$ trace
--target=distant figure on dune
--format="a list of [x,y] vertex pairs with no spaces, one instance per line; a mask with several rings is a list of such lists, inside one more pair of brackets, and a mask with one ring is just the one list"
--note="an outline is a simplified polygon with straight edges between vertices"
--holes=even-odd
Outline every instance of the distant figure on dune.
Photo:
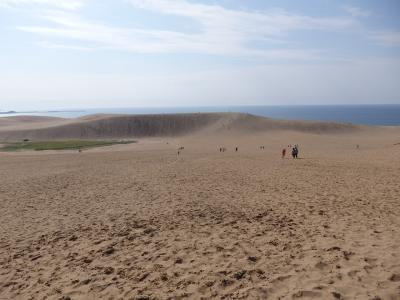
[[184,147],[182,146],[178,148],[178,152],[177,153],[179,157],[181,151],[184,150]]
[[358,144],[356,145],[356,149],[359,149],[360,148]]
[[282,151],[282,159],[284,159],[286,155],[286,149],[285,147]]
[[238,152],[238,147],[236,147],[235,150],[235,152]]
[[296,144],[292,149],[292,154],[293,158],[298,158],[298,154],[299,152],[298,147]]

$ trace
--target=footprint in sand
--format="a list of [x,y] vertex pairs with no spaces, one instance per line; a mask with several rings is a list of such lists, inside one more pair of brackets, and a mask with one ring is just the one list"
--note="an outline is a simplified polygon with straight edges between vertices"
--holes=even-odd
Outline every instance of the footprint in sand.
[[297,292],[292,295],[293,298],[316,298],[321,299],[322,295],[320,292],[304,290],[302,290]]
[[400,282],[400,274],[392,274],[390,278],[389,279],[390,281],[395,282]]

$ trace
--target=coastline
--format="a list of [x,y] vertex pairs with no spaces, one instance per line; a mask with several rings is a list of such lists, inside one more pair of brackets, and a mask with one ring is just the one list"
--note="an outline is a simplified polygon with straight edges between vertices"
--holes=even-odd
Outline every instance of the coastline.
[[264,117],[268,117],[278,119],[320,121],[327,121],[368,125],[388,125],[400,125],[400,105],[392,104],[384,104],[380,105],[309,105],[275,106],[226,106],[204,107],[166,107],[106,108],[92,108],[44,111],[28,112],[22,112],[14,114],[0,114],[0,117],[15,116],[21,115],[25,116],[30,115],[69,118],[76,118],[94,114],[160,114],[183,113],[200,113],[225,112],[248,113]]

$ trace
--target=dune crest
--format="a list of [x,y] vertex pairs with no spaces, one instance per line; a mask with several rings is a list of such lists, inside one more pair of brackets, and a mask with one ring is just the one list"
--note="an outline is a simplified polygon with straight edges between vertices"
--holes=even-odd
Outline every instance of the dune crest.
[[[83,138],[87,139],[102,138],[126,138],[174,136],[180,136],[202,131],[214,132],[235,131],[241,132],[252,131],[279,130],[290,130],[314,133],[346,133],[361,129],[361,126],[328,122],[290,121],[272,119],[241,113],[192,113],[188,114],[131,115],[94,115],[70,120],[58,118],[37,117],[9,118],[5,121],[0,120],[0,138],[7,140],[24,138],[43,139]],[[9,126],[2,125],[8,121]],[[26,125],[21,127],[20,121]]]

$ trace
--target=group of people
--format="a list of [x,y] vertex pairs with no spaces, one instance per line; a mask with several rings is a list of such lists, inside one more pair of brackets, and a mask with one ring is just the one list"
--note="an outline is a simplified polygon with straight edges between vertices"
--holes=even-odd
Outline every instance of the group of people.
[[[299,149],[298,145],[295,145],[292,147],[292,145],[288,145],[288,148],[292,148],[292,150],[291,153],[293,158],[298,158],[299,150]],[[285,147],[282,151],[282,159],[284,159],[286,155],[286,149]]]
[[[293,158],[298,158],[299,152],[299,147],[297,144],[293,146],[291,145],[287,145],[289,146],[287,147],[292,149],[291,152]],[[287,149],[285,148],[283,149],[282,150],[282,159],[284,159],[286,157]],[[224,152],[228,150],[224,147],[220,147],[219,150],[220,152]],[[180,154],[181,150],[185,149],[183,148],[185,147],[180,147],[178,150],[178,157]],[[265,149],[265,147],[264,146],[260,146],[260,149]],[[238,147],[236,147],[235,150],[235,152],[238,152]]]

